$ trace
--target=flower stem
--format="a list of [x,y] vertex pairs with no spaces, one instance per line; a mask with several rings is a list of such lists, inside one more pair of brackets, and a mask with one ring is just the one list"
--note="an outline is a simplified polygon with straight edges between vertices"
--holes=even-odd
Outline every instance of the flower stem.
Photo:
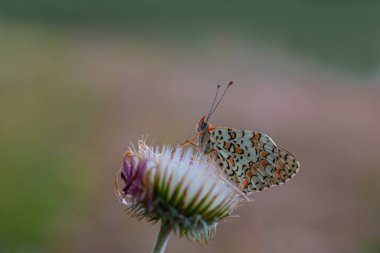
[[169,239],[169,236],[172,230],[172,228],[169,224],[165,223],[161,223],[161,225],[159,233],[154,245],[153,250],[152,248],[152,253],[164,253],[165,249],[166,249],[167,243]]

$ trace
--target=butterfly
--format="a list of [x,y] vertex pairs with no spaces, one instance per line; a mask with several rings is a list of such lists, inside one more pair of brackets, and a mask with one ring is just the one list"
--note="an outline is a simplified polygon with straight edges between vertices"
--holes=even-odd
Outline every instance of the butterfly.
[[[218,106],[228,89],[233,84],[232,80],[228,85],[218,102],[215,104],[220,86],[219,84],[217,90],[215,97],[208,115],[201,118],[196,126],[197,133],[193,138],[182,143],[182,145],[191,144],[197,147],[201,152],[215,160],[217,164],[228,177],[232,181],[238,185],[241,190],[247,194],[263,190],[275,185],[279,185],[291,179],[299,170],[300,164],[292,154],[286,150],[277,146],[269,136],[265,134],[247,130],[242,130],[224,127],[216,127],[207,122]],[[192,142],[198,135],[198,144]]]

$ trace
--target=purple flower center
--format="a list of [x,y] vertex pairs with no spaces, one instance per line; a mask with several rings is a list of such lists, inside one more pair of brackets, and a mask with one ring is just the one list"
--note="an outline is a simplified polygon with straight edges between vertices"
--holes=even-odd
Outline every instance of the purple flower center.
[[150,197],[149,190],[149,186],[147,190],[143,188],[143,180],[144,174],[147,168],[148,160],[135,159],[134,157],[125,157],[124,159],[123,166],[121,170],[121,177],[125,184],[125,185],[122,189],[123,194],[133,197],[137,202],[141,202],[144,198],[144,197],[148,197],[146,203],[148,207],[150,206],[149,195]]

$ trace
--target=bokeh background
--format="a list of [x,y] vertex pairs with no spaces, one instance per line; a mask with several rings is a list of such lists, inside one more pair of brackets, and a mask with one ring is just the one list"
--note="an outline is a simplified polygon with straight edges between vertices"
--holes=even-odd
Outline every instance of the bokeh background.
[[380,176],[379,159],[380,145],[380,3],[373,1],[247,1],[171,1],[71,0],[61,1],[39,0],[2,0],[0,7],[0,252],[149,252],[159,227],[136,221],[127,215],[113,193],[113,178],[121,163],[123,153],[131,143],[147,133],[156,144],[169,143],[173,145],[193,135],[195,124],[202,115],[208,112],[217,84],[227,84],[231,79],[235,82],[211,120],[212,124],[264,132],[271,136],[279,146],[286,147],[301,161],[301,171],[290,183],[254,195],[255,201],[237,210],[239,217],[220,224],[216,238],[205,247],[172,236],[167,252],[254,252],[259,253],[292,252],[328,253],[333,252],[380,252]]

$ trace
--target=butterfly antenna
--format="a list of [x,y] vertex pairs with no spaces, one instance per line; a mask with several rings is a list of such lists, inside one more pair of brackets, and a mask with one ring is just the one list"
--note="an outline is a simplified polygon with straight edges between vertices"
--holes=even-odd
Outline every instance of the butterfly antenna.
[[212,110],[208,115],[206,122],[207,122],[210,117],[214,112],[222,100],[224,96],[229,88],[233,83],[233,81],[230,81],[228,85],[224,91],[221,97],[215,106]]
[[211,115],[211,113],[212,111],[217,98],[219,90],[221,86],[219,84],[217,87],[217,90],[212,104],[210,110],[206,119],[206,123]]

